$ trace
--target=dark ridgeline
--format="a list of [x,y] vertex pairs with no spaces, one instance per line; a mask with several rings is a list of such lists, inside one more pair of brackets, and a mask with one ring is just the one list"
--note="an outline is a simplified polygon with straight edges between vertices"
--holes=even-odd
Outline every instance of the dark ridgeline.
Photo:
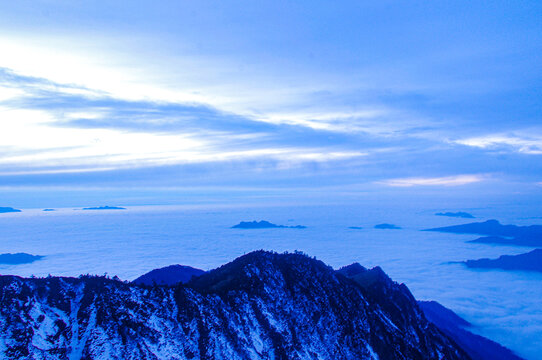
[[141,285],[166,285],[170,286],[182,283],[186,283],[194,277],[202,275],[205,271],[188,266],[178,265],[171,265],[166,267],[153,270],[139,277],[133,281],[134,284]]
[[0,207],[0,213],[6,213],[21,212],[21,210],[10,207]]
[[476,217],[471,214],[466,212],[458,211],[460,212],[441,212],[434,214],[437,216],[451,217],[458,218],[474,218]]
[[169,287],[136,285],[101,277],[25,279],[13,276],[0,276],[0,335],[5,339],[2,358],[81,359],[249,359],[383,359],[469,359],[468,355],[427,320],[405,285],[393,283],[379,268],[368,271],[356,264],[337,272],[323,263],[301,254],[280,254],[258,251],[241,257],[230,263],[192,279],[188,284]]
[[451,338],[467,352],[473,360],[523,360],[510,350],[495,342],[466,330],[471,324],[466,321],[449,309],[434,301],[419,301],[418,303],[423,311],[427,319],[436,325],[442,331]]
[[529,271],[542,272],[542,249],[536,249],[527,253],[516,255],[503,255],[496,259],[485,258],[476,260],[468,260],[464,262],[467,267],[474,268],[495,269],[523,271]]
[[470,243],[479,243],[501,245],[511,245],[520,246],[535,247],[542,246],[542,236],[532,237],[519,237],[515,238],[511,237],[510,238],[497,236],[489,236],[485,237],[481,237],[474,240],[467,241]]
[[[428,229],[422,231],[432,231],[461,234],[470,234],[487,235],[468,242],[472,243],[479,243],[503,245],[529,246],[536,247],[542,246],[542,225],[519,226],[513,225],[502,225],[498,220],[487,220],[487,221],[437,228]],[[468,260],[463,262],[468,268],[499,269],[513,271],[531,271],[542,272],[542,249],[537,249],[520,255],[503,255],[496,259],[485,258],[474,260]]]
[[286,228],[301,229],[305,229],[306,227],[307,226],[299,225],[292,226],[280,225],[274,224],[264,220],[260,220],[262,221],[254,221],[248,222],[242,221],[238,224],[231,227],[231,228],[238,229],[257,229],[278,228]]
[[393,224],[384,223],[382,224],[378,224],[373,227],[376,229],[393,229],[391,230],[400,229],[402,228],[398,226]]
[[81,210],[124,210],[127,208],[115,206],[100,206],[98,207],[90,207],[84,208]]
[[38,255],[34,255],[26,253],[5,253],[0,255],[0,264],[15,265],[32,263],[32,262],[43,259],[45,256]]
[[451,233],[462,234],[469,234],[486,235],[471,242],[479,243],[508,244],[512,245],[531,246],[542,246],[542,225],[521,226],[511,225],[502,225],[498,220],[487,220],[487,221],[437,228],[427,229],[422,231],[431,231]]
[[493,341],[465,330],[470,324],[452,311],[433,301],[418,301],[419,308],[412,305],[415,300],[408,289],[404,284],[398,284],[394,282],[378,267],[369,270],[356,263],[338,270],[338,272],[356,281],[364,290],[370,304],[382,304],[381,299],[390,299],[383,303],[384,311],[398,328],[417,328],[411,325],[418,322],[422,312],[427,319],[459,345],[474,360],[522,360],[517,356],[510,350]]

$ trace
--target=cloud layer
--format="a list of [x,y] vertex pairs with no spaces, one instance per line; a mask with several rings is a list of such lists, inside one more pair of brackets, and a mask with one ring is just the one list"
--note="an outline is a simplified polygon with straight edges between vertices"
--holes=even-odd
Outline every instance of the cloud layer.
[[133,4],[115,1],[69,5],[38,2],[30,8],[22,3],[0,4],[0,10],[11,20],[0,24],[3,54],[0,61],[0,186],[63,187],[131,186],[165,188],[196,185],[238,187],[328,188],[348,192],[353,186],[410,191],[431,187],[449,191],[450,186],[462,185],[466,194],[470,186],[482,181],[497,192],[499,187],[523,183],[522,191],[536,191],[542,172],[542,133],[539,98],[542,78],[538,55],[542,50],[542,30],[532,5],[499,5],[489,9],[482,2],[452,5],[432,4],[421,7],[373,5],[346,2],[339,8],[320,1],[295,5],[261,1],[257,6],[244,4],[240,13],[233,1],[211,7],[191,2],[170,2],[163,9],[145,1]]

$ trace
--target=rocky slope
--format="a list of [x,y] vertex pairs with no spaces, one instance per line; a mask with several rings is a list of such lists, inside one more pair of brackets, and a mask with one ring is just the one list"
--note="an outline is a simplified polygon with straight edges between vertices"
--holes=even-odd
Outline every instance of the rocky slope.
[[427,318],[465,350],[473,360],[524,360],[516,355],[510,350],[497,343],[467,330],[472,325],[460,317],[449,309],[434,301],[419,301],[418,303]]
[[[25,279],[13,276],[0,276],[0,357],[8,359],[24,358],[45,359],[367,359],[469,359],[468,355],[426,319],[406,286],[393,283],[381,270],[369,271],[355,265],[337,272],[321,262],[300,254],[278,254],[260,251],[245,255],[228,264],[193,279],[189,283],[175,286],[142,286],[100,277]],[[359,276],[369,272],[371,276]]]

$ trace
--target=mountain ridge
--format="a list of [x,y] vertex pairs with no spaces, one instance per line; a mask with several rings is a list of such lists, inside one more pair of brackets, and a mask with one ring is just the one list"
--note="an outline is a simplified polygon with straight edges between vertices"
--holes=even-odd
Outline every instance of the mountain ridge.
[[[4,340],[0,352],[6,358],[31,357],[45,359],[138,359],[142,358],[165,359],[396,359],[470,359],[465,352],[424,317],[412,297],[400,295],[405,302],[394,304],[394,297],[371,295],[352,279],[337,272],[322,262],[299,253],[285,254],[258,251],[250,253],[177,286],[141,286],[102,277],[59,278],[26,279],[13,276],[0,276],[0,334]],[[387,278],[385,287],[390,294],[403,294],[406,288]],[[390,309],[407,309],[407,315],[399,317]]]

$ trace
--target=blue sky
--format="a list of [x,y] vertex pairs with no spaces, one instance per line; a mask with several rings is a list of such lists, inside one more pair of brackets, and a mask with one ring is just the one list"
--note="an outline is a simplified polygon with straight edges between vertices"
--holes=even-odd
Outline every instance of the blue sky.
[[445,194],[469,198],[477,194],[489,196],[520,194],[534,199],[542,195],[542,3],[535,1],[460,1],[452,2],[344,1],[339,3],[326,1],[129,1],[19,1],[0,3],[0,192],[3,206],[36,207],[85,205],[89,203],[154,204],[188,201],[222,201],[312,198],[347,198],[362,194]]

